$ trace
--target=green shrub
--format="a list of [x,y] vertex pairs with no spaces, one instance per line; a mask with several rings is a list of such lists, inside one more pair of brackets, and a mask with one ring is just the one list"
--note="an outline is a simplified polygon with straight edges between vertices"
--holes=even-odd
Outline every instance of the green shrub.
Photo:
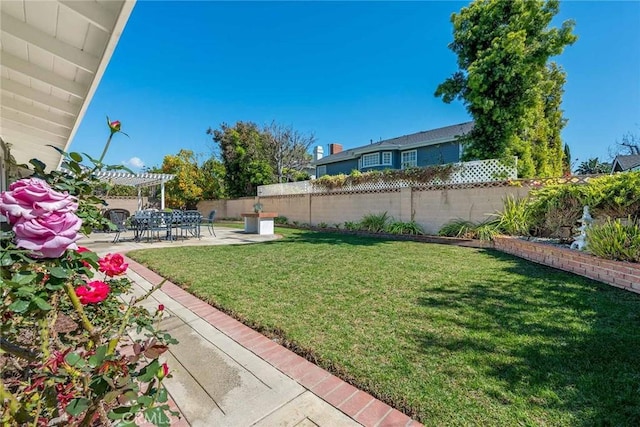
[[[509,194],[504,200],[504,207],[502,212],[495,215],[498,217],[497,227],[504,233],[510,235],[530,235],[531,219],[531,210],[527,199],[517,199]],[[496,228],[494,224],[492,228]]]
[[361,229],[360,223],[359,222],[347,221],[345,222],[344,223],[344,228],[349,231],[356,231]]
[[274,223],[277,224],[288,224],[288,218],[284,216],[279,216],[274,218]]
[[382,213],[374,214],[368,214],[364,216],[360,222],[360,229],[371,232],[380,232],[385,231],[389,218],[387,212]]
[[438,233],[440,236],[453,237],[457,237],[470,238],[469,236],[474,233],[475,226],[473,222],[467,220],[457,219],[458,220],[453,220],[447,223],[440,229]]
[[599,225],[595,225],[587,229],[587,249],[596,256],[607,259],[640,263],[640,226],[636,223],[632,222],[629,216],[628,224],[624,224],[618,219],[613,221],[608,219],[606,223]]
[[629,216],[636,221],[640,216],[640,172],[626,172],[617,174],[598,177],[589,180],[587,184],[564,184],[550,185],[540,189],[531,191],[529,198],[531,226],[534,235],[541,236],[561,237],[563,227],[574,226],[582,215],[582,210],[585,205],[589,206],[593,218],[623,218]]
[[422,227],[414,221],[405,222],[399,221],[393,221],[386,226],[386,232],[393,234],[402,234],[419,235],[424,234]]
[[500,233],[499,221],[495,220],[489,220],[478,223],[474,223],[467,220],[457,219],[446,224],[440,229],[438,234],[441,236],[466,238],[470,239],[491,240],[498,234]]
[[328,224],[325,222],[321,222],[316,225],[320,228],[325,229],[323,228],[328,228]]

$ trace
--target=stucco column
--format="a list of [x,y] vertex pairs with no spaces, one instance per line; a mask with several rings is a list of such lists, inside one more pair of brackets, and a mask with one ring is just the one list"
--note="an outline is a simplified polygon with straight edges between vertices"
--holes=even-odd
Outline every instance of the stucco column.
[[409,187],[402,187],[400,193],[400,218],[399,220],[403,222],[407,222],[411,221],[412,217],[413,208],[412,199],[412,189]]

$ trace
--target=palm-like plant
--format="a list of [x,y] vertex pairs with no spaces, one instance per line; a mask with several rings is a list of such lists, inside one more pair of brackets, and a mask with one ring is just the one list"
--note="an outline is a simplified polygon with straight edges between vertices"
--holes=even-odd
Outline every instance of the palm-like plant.
[[584,175],[591,174],[603,174],[610,173],[612,169],[611,163],[601,162],[599,161],[598,157],[594,158],[591,158],[586,161],[581,163],[577,169],[575,173]]

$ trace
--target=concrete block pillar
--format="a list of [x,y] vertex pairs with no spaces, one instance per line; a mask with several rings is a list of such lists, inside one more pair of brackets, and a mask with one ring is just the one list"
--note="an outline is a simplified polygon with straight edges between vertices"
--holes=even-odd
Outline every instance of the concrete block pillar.
[[408,222],[412,220],[413,208],[413,193],[411,187],[402,187],[400,193],[400,221],[404,222]]

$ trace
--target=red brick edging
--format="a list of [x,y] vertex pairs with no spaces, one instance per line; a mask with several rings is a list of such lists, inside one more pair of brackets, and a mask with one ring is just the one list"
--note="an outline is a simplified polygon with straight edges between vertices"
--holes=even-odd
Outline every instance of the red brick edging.
[[[180,303],[239,344],[270,364],[314,394],[362,425],[368,427],[418,427],[423,425],[367,393],[351,385],[245,325],[189,293],[167,280],[161,288],[162,292]],[[161,276],[129,258],[125,257],[130,269],[151,283],[156,284],[164,280]]]
[[602,259],[587,253],[546,244],[538,243],[510,237],[495,237],[494,242],[495,249],[538,263],[570,272],[636,293],[640,293],[640,264]]

